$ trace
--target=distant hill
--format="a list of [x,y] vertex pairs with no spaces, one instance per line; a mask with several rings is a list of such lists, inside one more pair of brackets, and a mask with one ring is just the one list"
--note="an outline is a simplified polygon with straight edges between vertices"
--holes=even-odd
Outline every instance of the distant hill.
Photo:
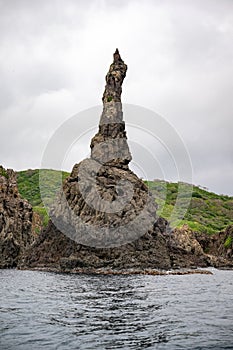
[[[186,223],[192,229],[196,231],[211,234],[222,230],[229,225],[233,223],[233,197],[215,194],[197,186],[193,186],[192,191],[192,197],[187,211],[182,221],[176,224],[179,226]],[[46,227],[48,220],[48,216],[45,209],[40,195],[39,178],[39,169],[30,170],[21,171],[17,172],[17,178],[19,193],[30,202],[34,210],[42,216],[44,225]],[[154,195],[159,206],[158,214],[163,217],[169,220],[171,214],[175,206],[179,189],[179,184],[156,179],[153,181],[145,181],[153,195]],[[57,176],[59,172],[55,170],[44,170],[45,177],[46,195],[49,197],[54,188],[54,184],[51,180],[51,173]],[[62,178],[64,179],[69,176],[69,172],[62,172]],[[46,178],[46,172],[48,172],[48,176]]]

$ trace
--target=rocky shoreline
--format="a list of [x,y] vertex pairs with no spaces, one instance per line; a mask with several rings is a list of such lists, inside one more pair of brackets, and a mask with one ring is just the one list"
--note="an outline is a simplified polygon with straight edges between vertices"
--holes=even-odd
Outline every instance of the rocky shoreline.
[[[233,226],[230,226],[227,230],[223,232],[204,239],[205,236],[194,232],[185,226],[168,234],[157,232],[156,236],[148,235],[142,237],[136,241],[120,247],[110,248],[92,248],[80,245],[68,238],[50,223],[48,229],[43,231],[31,246],[29,246],[22,257],[18,268],[23,269],[40,269],[50,271],[70,273],[103,273],[114,274],[123,273],[128,274],[132,273],[149,274],[167,274],[168,271],[174,271],[173,274],[186,274],[188,270],[194,273],[200,269],[211,267],[233,269],[232,249],[220,250],[229,235],[233,235]],[[203,248],[208,250],[208,254],[204,252]]]
[[76,274],[99,275],[154,275],[158,276],[175,275],[183,275],[198,274],[213,275],[213,272],[209,270],[203,269],[196,269],[166,270],[148,269],[142,270],[132,269],[128,270],[124,270],[102,269],[82,269],[62,270],[54,268],[38,267],[34,268],[20,268],[20,270],[40,271],[43,272]]

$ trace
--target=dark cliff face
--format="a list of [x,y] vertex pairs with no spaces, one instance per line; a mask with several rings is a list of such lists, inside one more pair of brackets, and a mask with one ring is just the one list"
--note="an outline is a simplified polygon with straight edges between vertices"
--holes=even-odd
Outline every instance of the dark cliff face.
[[12,170],[6,170],[0,166],[0,268],[15,267],[17,264],[22,253],[24,252],[25,248],[31,244],[34,238],[33,231],[33,213],[31,205],[19,195],[16,180],[16,173]]
[[226,266],[233,267],[233,225],[229,225],[226,229],[217,233],[212,235],[208,235],[201,233],[194,233],[195,237],[198,242],[202,247],[205,253],[210,259],[210,265],[217,267],[224,267]]

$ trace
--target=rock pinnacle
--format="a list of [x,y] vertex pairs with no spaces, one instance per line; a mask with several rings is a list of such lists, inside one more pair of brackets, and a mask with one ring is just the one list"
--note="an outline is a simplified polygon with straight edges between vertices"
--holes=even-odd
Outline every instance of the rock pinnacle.
[[[78,243],[87,246],[102,248],[116,247],[136,240],[152,229],[157,218],[156,214],[157,206],[153,198],[148,192],[148,188],[141,179],[129,169],[128,165],[131,160],[131,155],[129,150],[123,117],[121,98],[122,84],[126,75],[127,67],[117,49],[113,55],[113,61],[106,76],[106,84],[103,96],[103,109],[100,119],[98,132],[91,141],[91,157],[83,160],[74,166],[70,176],[63,182],[63,187],[50,212],[50,217],[54,225],[67,236]],[[52,226],[47,230],[53,232]]]
[[100,120],[98,133],[94,137],[91,142],[91,158],[102,163],[123,168],[127,168],[132,158],[129,150],[125,128],[125,124],[123,120],[123,116],[121,98],[123,80],[126,76],[127,66],[121,58],[121,57],[117,48],[113,56],[113,61],[106,76],[106,84],[102,100],[103,102],[103,111]]

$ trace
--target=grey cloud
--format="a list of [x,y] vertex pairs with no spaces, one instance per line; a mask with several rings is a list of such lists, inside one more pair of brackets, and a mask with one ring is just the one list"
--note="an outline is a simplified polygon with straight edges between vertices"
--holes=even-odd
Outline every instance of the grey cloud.
[[[43,1],[16,0],[14,1],[0,1],[0,90],[0,141],[1,157],[0,161],[4,166],[19,169],[30,167],[39,167],[43,150],[55,129],[68,118],[81,110],[100,103],[104,84],[104,78],[111,60],[113,50],[118,46],[123,58],[129,67],[123,90],[123,102],[136,104],[150,108],[160,114],[176,128],[190,153],[193,165],[195,182],[218,192],[233,194],[232,183],[233,167],[232,158],[233,98],[233,70],[232,66],[233,52],[232,42],[233,36],[233,2],[229,0],[218,0],[136,1],[91,1],[59,0]],[[143,155],[143,150],[134,148],[135,161],[148,169],[150,178],[160,177],[160,168],[149,157]],[[151,149],[155,156],[161,157],[161,164],[166,164],[166,157],[155,144]],[[69,159],[69,165],[81,159],[74,153]],[[163,165],[165,171],[173,179],[175,175],[172,169]]]

